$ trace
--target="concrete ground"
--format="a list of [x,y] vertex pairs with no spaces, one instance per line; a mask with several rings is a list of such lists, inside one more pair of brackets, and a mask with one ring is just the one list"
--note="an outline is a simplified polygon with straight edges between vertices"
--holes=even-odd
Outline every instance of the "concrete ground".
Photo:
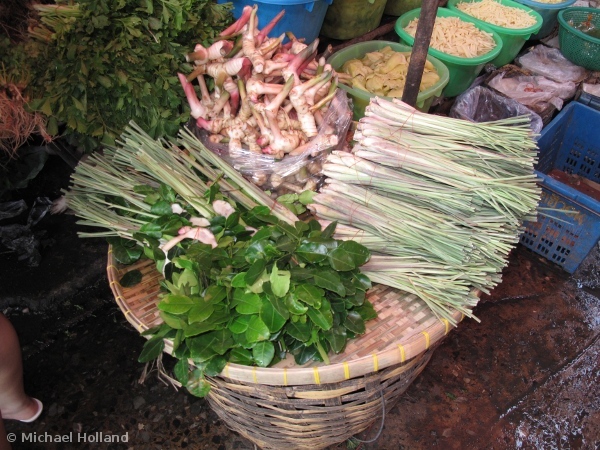
[[[597,247],[572,276],[524,248],[517,246],[503,275],[503,281],[490,295],[484,296],[474,312],[481,322],[465,319],[435,351],[428,365],[385,418],[381,431],[379,421],[355,439],[330,447],[334,450],[350,448],[398,450],[442,449],[600,449],[600,252]],[[165,384],[151,372],[142,385],[139,381],[145,367],[136,361],[144,339],[128,324],[114,302],[105,273],[107,247],[103,241],[77,238],[73,216],[47,216],[36,226],[35,235],[39,238],[41,259],[39,267],[28,267],[14,252],[0,251],[0,308],[14,324],[22,341],[26,389],[46,405],[39,420],[30,424],[6,421],[7,432],[15,435],[14,449],[172,449],[179,448],[223,450],[256,448],[253,443],[229,430],[205,401]],[[103,435],[127,436],[127,442],[99,444],[93,441]],[[61,186],[45,181],[46,196],[56,196]],[[60,160],[50,160],[47,170],[63,171]],[[73,436],[73,443],[48,443],[64,436]],[[169,356],[165,358],[166,369],[173,366]],[[89,442],[77,442],[79,435]]]

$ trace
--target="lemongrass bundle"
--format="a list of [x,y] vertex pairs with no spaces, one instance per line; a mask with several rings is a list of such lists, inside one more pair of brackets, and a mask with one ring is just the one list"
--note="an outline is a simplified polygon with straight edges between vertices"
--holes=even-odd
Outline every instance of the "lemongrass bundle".
[[324,187],[309,207],[323,221],[337,221],[336,238],[357,240],[370,249],[374,256],[363,268],[371,280],[414,293],[424,300],[437,315],[452,322],[451,311],[458,310],[469,316],[477,301],[474,291],[487,292],[501,281],[501,272],[507,263],[509,253],[519,240],[523,221],[533,219],[541,193],[533,169],[537,156],[537,147],[526,116],[483,123],[476,123],[422,113],[398,100],[390,101],[374,98],[368,106],[354,136],[356,143],[351,153],[332,152],[327,158],[322,170],[327,177]]
[[130,123],[115,146],[107,148],[103,155],[94,154],[77,166],[71,178],[73,184],[65,194],[68,206],[82,219],[77,224],[101,230],[78,233],[82,237],[106,237],[117,236],[132,239],[133,234],[143,225],[156,216],[152,214],[150,206],[144,200],[146,194],[138,193],[136,188],[142,185],[157,187],[163,184],[170,187],[202,217],[211,218],[215,213],[205,195],[212,183],[218,183],[222,194],[249,209],[259,205],[266,205],[279,219],[291,224],[298,220],[289,210],[273,201],[267,194],[245,179],[225,162],[204,147],[202,143],[187,129],[180,132],[180,140],[153,139],[134,123]]

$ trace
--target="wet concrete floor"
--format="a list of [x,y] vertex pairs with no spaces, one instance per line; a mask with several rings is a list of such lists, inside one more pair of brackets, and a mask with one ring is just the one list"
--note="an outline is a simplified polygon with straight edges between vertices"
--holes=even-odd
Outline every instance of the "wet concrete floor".
[[[482,300],[474,312],[481,322],[466,318],[435,351],[428,365],[385,418],[382,430],[377,422],[356,438],[372,442],[346,441],[333,446],[329,450],[354,448],[395,450],[448,449],[600,449],[600,252],[597,247],[572,276],[537,255],[519,246],[513,251],[501,284]],[[144,366],[136,361],[144,340],[126,321],[112,298],[105,272],[107,246],[102,240],[77,238],[73,216],[48,216],[37,226],[42,242],[40,267],[25,267],[12,252],[0,252],[0,308],[13,323],[21,337],[27,392],[45,402],[45,411],[32,425],[6,420],[7,433],[15,433],[14,449],[255,449],[254,444],[230,430],[210,408],[207,402],[163,383],[153,371],[140,383]],[[128,441],[101,445],[93,441],[111,433]],[[72,443],[38,442],[62,436],[72,436]],[[164,359],[166,369],[172,368],[173,360],[168,355]]]

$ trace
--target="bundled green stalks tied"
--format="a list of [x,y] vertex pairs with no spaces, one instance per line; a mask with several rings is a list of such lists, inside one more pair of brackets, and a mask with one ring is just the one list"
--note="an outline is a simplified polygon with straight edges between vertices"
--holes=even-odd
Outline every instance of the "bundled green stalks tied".
[[[140,362],[149,362],[162,356],[167,338],[173,345],[172,354],[179,359],[174,369],[177,380],[195,395],[205,396],[211,387],[205,377],[218,375],[228,362],[266,367],[291,354],[299,365],[314,360],[329,362],[328,352],[342,353],[348,340],[365,332],[365,322],[377,314],[365,295],[372,282],[358,270],[370,257],[370,250],[355,241],[334,239],[335,223],[323,228],[317,220],[301,221],[204,147],[189,130],[180,131],[178,140],[154,140],[134,124],[125,130],[119,141],[102,155],[94,154],[76,168],[70,190],[65,193],[69,205],[82,219],[79,223],[94,228],[81,236],[109,237],[116,259],[125,264],[132,263],[143,255],[154,260],[164,277],[162,283],[163,293],[157,308],[164,323],[143,333],[150,336],[139,357]],[[120,282],[124,284],[136,278],[130,271]]]
[[541,193],[533,169],[537,156],[537,147],[526,116],[481,123],[476,123],[423,113],[398,100],[390,101],[374,98],[368,106],[354,136],[356,143],[351,153],[333,152],[324,162],[323,173],[329,178],[308,208],[324,223],[337,221],[336,238],[353,239],[362,243],[374,253],[362,270],[373,281],[411,292],[423,299],[438,316],[453,322],[451,313],[455,309],[472,318],[472,309],[478,302],[477,291],[486,293],[500,282],[502,269],[507,263],[509,253],[518,241],[524,221],[533,220]]

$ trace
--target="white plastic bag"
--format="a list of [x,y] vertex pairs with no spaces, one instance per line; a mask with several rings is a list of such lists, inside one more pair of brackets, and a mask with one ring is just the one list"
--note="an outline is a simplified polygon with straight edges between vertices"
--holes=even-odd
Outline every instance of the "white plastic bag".
[[506,78],[502,74],[493,78],[487,83],[489,87],[493,88],[507,96],[514,99],[522,104],[540,111],[544,109],[550,104],[558,110],[562,109],[564,101],[572,98],[575,94],[577,86],[574,82],[568,81],[559,83],[542,76],[518,76],[510,78]]
[[[346,137],[352,121],[352,104],[345,91],[339,88],[328,108],[318,129],[318,134],[304,146],[300,154],[288,155],[279,160],[268,154],[260,154],[244,149],[234,155],[230,154],[227,144],[215,144],[209,140],[209,133],[205,130],[196,128],[195,134],[207,148],[217,154],[243,175],[265,190],[277,191],[281,192],[283,188],[295,185],[304,190],[307,180],[320,176],[320,164],[324,156],[333,150],[341,150],[346,144]],[[335,137],[332,143],[331,135]]]
[[517,64],[535,74],[540,75],[558,82],[568,82],[579,83],[586,77],[587,73],[585,68],[575,65],[565,58],[559,50],[555,48],[550,48],[543,45],[537,45],[516,60]]

